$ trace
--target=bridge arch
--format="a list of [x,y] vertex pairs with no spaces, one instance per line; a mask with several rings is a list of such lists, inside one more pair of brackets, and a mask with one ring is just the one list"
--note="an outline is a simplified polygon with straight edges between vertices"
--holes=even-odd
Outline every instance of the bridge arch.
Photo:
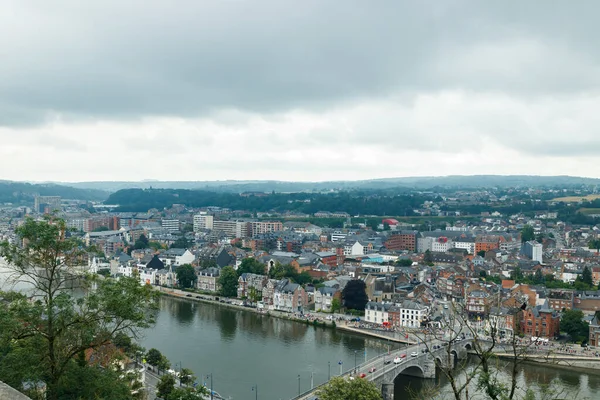
[[425,373],[421,366],[416,364],[415,365],[411,365],[399,371],[396,377],[396,378],[400,375],[404,375],[416,377],[420,378],[424,378],[425,377]]
[[452,349],[450,353],[450,355],[452,358],[451,364],[453,368],[456,368],[458,366],[459,356],[457,350],[453,349]]
[[471,343],[467,343],[465,346],[465,349],[468,351],[472,350],[472,346]]

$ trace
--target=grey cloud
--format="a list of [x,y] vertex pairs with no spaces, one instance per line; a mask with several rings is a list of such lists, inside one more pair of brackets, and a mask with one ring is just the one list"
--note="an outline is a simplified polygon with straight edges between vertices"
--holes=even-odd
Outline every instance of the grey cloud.
[[[229,109],[268,113],[294,109],[321,110],[337,106],[341,102],[455,88],[502,91],[529,94],[597,88],[599,48],[592,45],[597,37],[596,20],[600,4],[535,1],[530,2],[420,1],[293,1],[269,0],[152,2],[104,0],[36,2],[9,0],[9,12],[0,17],[0,58],[0,126],[44,122],[49,113],[58,113],[69,119],[88,118],[133,119],[148,116],[201,116]],[[540,41],[541,55],[527,63],[516,63],[513,58],[521,56],[519,43],[533,43]],[[482,51],[485,57],[476,65],[472,65]],[[502,63],[513,69],[503,75]]]

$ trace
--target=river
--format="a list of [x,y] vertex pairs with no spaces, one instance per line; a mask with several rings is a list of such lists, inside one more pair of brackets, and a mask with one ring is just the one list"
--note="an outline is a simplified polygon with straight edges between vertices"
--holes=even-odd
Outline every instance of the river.
[[[325,328],[318,328],[300,323],[265,316],[212,304],[198,303],[190,300],[162,297],[156,326],[146,332],[140,343],[146,348],[157,347],[175,364],[181,362],[183,366],[192,369],[199,378],[212,373],[214,389],[226,398],[230,396],[235,400],[254,399],[253,385],[258,385],[259,399],[273,400],[290,398],[298,394],[298,384],[302,393],[310,388],[312,372],[314,385],[326,382],[330,370],[332,376],[339,374],[338,361],[343,361],[344,369],[354,368],[355,356],[358,363],[364,359],[365,349],[369,358],[387,351],[388,342]],[[519,373],[519,386],[537,388],[542,384],[553,383],[566,392],[560,398],[583,399],[600,399],[600,375],[561,369],[546,368],[538,365],[527,365]],[[423,380],[401,376],[395,382],[395,399],[422,398],[425,389],[438,384],[442,393],[438,398],[448,398],[449,384],[443,379]],[[392,344],[392,349],[401,345]]]

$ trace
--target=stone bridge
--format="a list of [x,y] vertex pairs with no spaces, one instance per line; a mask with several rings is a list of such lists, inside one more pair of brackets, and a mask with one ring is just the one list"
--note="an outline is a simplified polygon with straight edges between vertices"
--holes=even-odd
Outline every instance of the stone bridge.
[[[360,374],[367,374],[364,378],[374,382],[381,387],[384,400],[393,400],[394,382],[398,375],[407,375],[427,379],[432,379],[436,377],[436,368],[455,368],[461,360],[466,359],[472,344],[472,339],[464,339],[450,344],[440,341],[433,341],[428,344],[428,348],[433,350],[424,354],[425,345],[413,345],[391,353],[378,356],[348,371],[342,375],[350,379],[359,379]],[[291,400],[314,400],[319,389],[321,385]],[[401,363],[394,363],[395,358],[400,358]],[[440,349],[432,349],[439,344]],[[417,356],[411,356],[414,351]]]

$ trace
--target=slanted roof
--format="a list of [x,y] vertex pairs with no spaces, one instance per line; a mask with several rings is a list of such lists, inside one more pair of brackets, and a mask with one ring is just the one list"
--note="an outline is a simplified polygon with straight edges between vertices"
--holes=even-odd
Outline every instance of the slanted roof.
[[147,268],[150,268],[158,270],[165,268],[165,267],[164,263],[160,260],[157,254],[155,254],[152,258],[146,265]]

